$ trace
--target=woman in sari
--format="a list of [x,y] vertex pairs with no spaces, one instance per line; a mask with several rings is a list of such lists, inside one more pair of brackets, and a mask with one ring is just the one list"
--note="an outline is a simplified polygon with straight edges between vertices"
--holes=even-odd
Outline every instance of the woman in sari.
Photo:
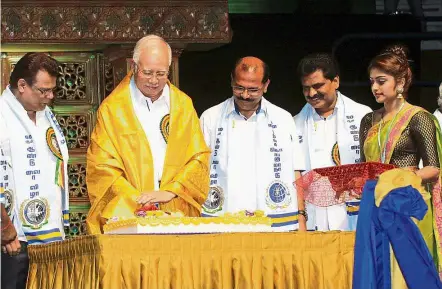
[[[440,128],[438,123],[432,114],[422,108],[412,105],[406,101],[408,92],[412,79],[412,75],[408,61],[405,48],[400,46],[394,46],[387,49],[372,59],[368,68],[370,76],[372,92],[377,102],[383,104],[382,108],[366,115],[361,122],[360,130],[361,162],[377,162],[394,165],[400,168],[411,170],[422,179],[422,183],[431,196],[427,202],[428,210],[423,220],[417,223],[419,229],[439,272],[441,272],[440,260],[441,256],[440,245],[440,232],[442,232],[441,179],[442,148]],[[398,272],[398,266],[394,264],[390,270]],[[422,160],[423,166],[418,166]]]

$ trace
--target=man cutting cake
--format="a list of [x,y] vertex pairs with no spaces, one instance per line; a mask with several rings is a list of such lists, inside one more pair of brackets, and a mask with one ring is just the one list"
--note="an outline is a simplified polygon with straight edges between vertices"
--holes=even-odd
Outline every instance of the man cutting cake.
[[93,132],[87,156],[87,183],[91,206],[87,221],[89,233],[100,233],[106,220],[113,217],[133,217],[136,210],[143,206],[159,205],[160,210],[173,212],[178,210],[187,216],[200,216],[201,205],[206,199],[209,181],[208,166],[210,151],[205,143],[191,99],[168,81],[168,74],[172,58],[171,48],[161,37],[150,35],[138,41],[134,50],[132,70],[122,81],[109,97],[105,99],[98,110],[97,123]]

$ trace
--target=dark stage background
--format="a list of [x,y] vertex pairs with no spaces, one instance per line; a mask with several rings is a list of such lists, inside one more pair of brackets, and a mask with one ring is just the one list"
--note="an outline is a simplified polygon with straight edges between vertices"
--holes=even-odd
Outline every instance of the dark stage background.
[[[230,14],[230,19],[233,32],[232,43],[207,51],[184,51],[180,59],[180,88],[193,98],[196,110],[200,114],[206,109],[223,101],[231,96],[230,79],[230,72],[237,58],[250,55],[261,58],[271,67],[271,82],[266,96],[270,101],[294,114],[298,113],[305,103],[296,69],[299,60],[308,53],[319,52],[331,52],[334,43],[346,34],[420,32],[420,24],[410,15],[391,16],[377,15],[318,15],[297,13],[299,14]],[[341,75],[341,92],[355,100],[375,108],[379,107],[371,95],[367,73],[367,67],[370,59],[386,45],[399,42],[409,46],[416,79],[419,80],[420,56],[420,41],[403,39],[395,40],[372,39],[366,40],[353,40],[345,42],[336,49],[336,57],[340,65]],[[418,86],[410,91],[409,101],[425,107],[425,102],[421,103]],[[426,109],[435,109],[432,105]]]

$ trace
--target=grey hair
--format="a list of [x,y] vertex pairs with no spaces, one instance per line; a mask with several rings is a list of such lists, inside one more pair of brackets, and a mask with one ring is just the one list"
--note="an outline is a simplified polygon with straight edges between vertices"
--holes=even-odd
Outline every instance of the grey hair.
[[136,44],[133,54],[133,61],[136,63],[140,62],[139,61],[140,55],[143,49],[152,45],[152,42],[159,41],[161,41],[167,44],[168,49],[169,61],[169,66],[171,65],[172,61],[172,51],[170,46],[162,37],[155,35],[151,34],[143,37]]
[[437,102],[440,108],[441,106],[442,108],[442,81],[439,87],[439,96],[437,100]]

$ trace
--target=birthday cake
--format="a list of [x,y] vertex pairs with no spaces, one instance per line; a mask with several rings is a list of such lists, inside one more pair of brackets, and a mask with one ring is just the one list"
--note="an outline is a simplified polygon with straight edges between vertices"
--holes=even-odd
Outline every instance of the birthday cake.
[[246,211],[235,213],[227,213],[222,216],[216,217],[186,217],[180,212],[146,211],[143,213],[138,212],[131,218],[112,218],[108,220],[103,229],[105,234],[191,234],[214,233],[247,232],[273,232],[271,219],[265,216],[264,212],[258,211],[251,213]]

